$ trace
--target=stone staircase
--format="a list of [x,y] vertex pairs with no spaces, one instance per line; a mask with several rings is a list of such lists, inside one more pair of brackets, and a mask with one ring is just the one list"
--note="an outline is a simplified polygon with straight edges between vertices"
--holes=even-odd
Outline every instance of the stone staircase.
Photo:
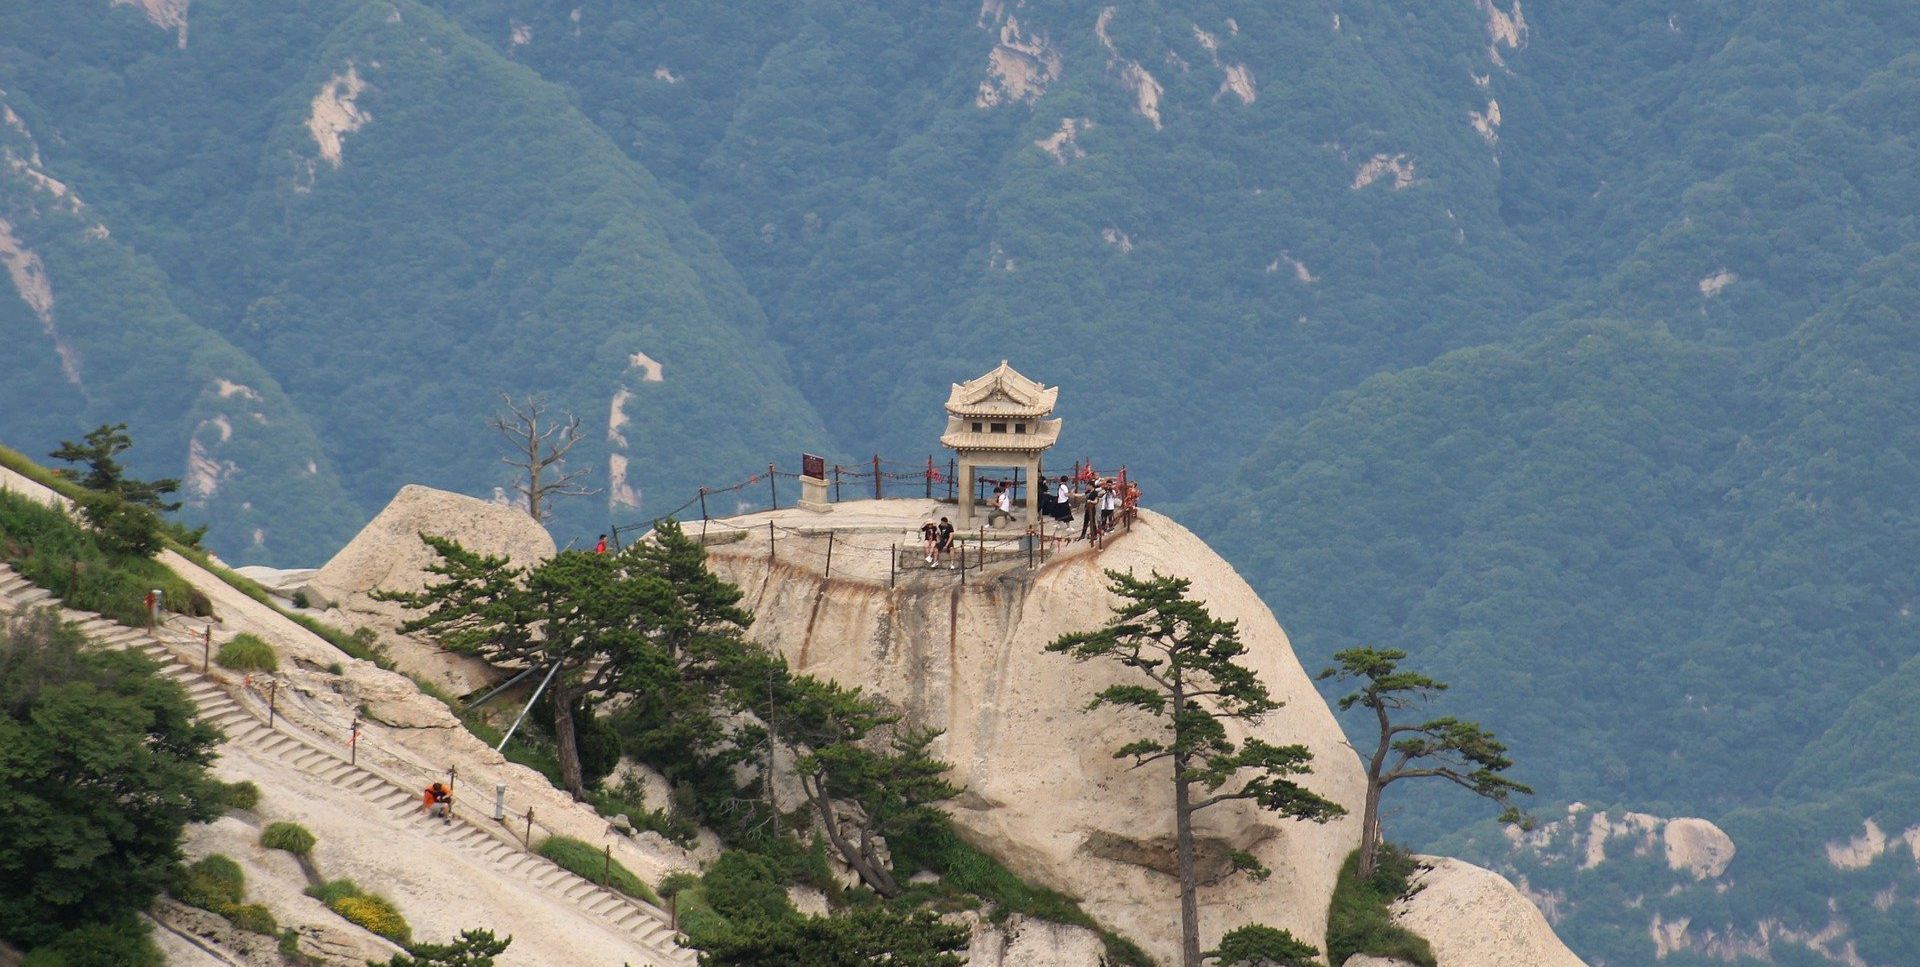
[[11,568],[0,564],[0,612],[52,608],[95,641],[113,649],[134,649],[158,662],[164,675],[178,682],[198,708],[200,719],[220,727],[228,744],[238,744],[359,796],[417,835],[437,837],[501,870],[504,876],[523,881],[562,898],[610,928],[631,937],[650,957],[645,963],[659,967],[693,967],[696,954],[679,945],[666,912],[578,876],[539,855],[526,850],[508,833],[460,821],[448,824],[422,816],[413,786],[369,766],[351,764],[335,742],[313,735],[281,718],[269,729],[265,707],[243,691],[239,697],[217,678],[225,671],[213,667],[207,675],[175,654],[174,648],[199,656],[203,645],[199,633],[164,626],[156,634],[114,623],[97,615],[63,608],[52,593],[32,584]]

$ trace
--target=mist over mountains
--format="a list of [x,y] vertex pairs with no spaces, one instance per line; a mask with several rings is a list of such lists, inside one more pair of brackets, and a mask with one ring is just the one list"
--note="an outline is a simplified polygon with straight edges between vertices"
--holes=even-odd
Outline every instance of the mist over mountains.
[[[511,482],[485,418],[501,392],[540,392],[584,418],[580,462],[605,492],[561,508],[559,542],[668,511],[695,493],[812,449],[842,461],[923,458],[935,444],[946,385],[1006,359],[1062,389],[1066,459],[1128,464],[1155,506],[1187,521],[1260,589],[1309,666],[1356,642],[1403,648],[1453,687],[1445,706],[1508,737],[1545,813],[1570,803],[1714,820],[1741,849],[1724,875],[1696,881],[1634,856],[1589,868],[1517,851],[1442,789],[1404,798],[1388,832],[1525,872],[1574,948],[1595,963],[1864,962],[1920,960],[1920,871],[1898,838],[1919,824],[1911,734],[1920,542],[1920,378],[1913,327],[1920,296],[1920,7],[1904,2],[1323,2],[626,4],[524,0],[90,0],[0,7],[0,400],[0,439],[37,455],[103,421],[132,423],[137,472],[188,478],[186,520],[210,523],[209,547],[237,563],[318,564],[408,481],[485,496]],[[1880,848],[1833,855],[1874,820]]]

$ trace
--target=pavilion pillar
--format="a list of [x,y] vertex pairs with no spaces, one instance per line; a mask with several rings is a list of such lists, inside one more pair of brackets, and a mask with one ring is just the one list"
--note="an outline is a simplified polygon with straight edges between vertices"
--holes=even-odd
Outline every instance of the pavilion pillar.
[[957,511],[958,527],[963,530],[972,524],[975,509],[976,469],[972,461],[962,455],[958,461],[958,492]]
[[1040,477],[1040,459],[1037,453],[1029,456],[1026,462],[1027,479],[1025,500],[1026,524],[1031,528],[1039,523],[1039,507],[1038,498],[1045,483]]

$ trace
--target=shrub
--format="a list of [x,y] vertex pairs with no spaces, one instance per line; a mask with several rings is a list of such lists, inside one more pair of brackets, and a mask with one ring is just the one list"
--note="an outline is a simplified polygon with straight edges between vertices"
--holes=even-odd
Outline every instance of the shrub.
[[364,892],[350,879],[338,879],[308,888],[307,893],[344,918],[378,935],[404,946],[410,943],[412,930],[391,900],[381,896]]
[[243,633],[221,646],[215,660],[222,666],[233,670],[247,672],[272,672],[277,670],[277,657],[271,646],[263,640],[249,633]]
[[759,855],[739,850],[731,850],[722,854],[702,876],[707,901],[715,911],[737,925],[743,926],[759,921],[776,920],[796,913],[786,892],[785,880],[771,862]]
[[391,901],[379,895],[365,894],[360,896],[345,897],[329,905],[336,913],[367,930],[403,946],[411,943],[411,928]]
[[[581,877],[600,884],[607,871],[605,855],[601,849],[576,838],[561,836],[550,836],[539,842],[536,852]],[[651,888],[616,860],[611,865],[611,874],[606,885],[625,894],[658,906],[660,900]]]
[[181,902],[225,916],[242,902],[244,895],[244,873],[232,859],[220,854],[211,854],[184,868],[170,892]]
[[1289,931],[1262,925],[1248,924],[1230,931],[1222,937],[1219,948],[1205,954],[1206,959],[1218,961],[1219,967],[1312,967],[1318,963],[1319,949],[1294,937]]
[[251,810],[257,807],[261,794],[257,785],[250,781],[244,780],[236,783],[224,784],[221,794],[221,802],[226,808],[236,810]]
[[329,881],[308,888],[305,892],[320,901],[325,905],[330,907],[337,901],[348,897],[359,896],[362,892],[352,880],[343,878]]
[[251,932],[268,936],[275,936],[278,929],[274,916],[265,906],[255,903],[237,905],[227,913],[227,917],[237,928]]
[[1327,936],[1328,952],[1332,963],[1339,964],[1358,953],[1403,960],[1421,967],[1435,967],[1437,961],[1426,939],[1391,921],[1388,905],[1408,892],[1410,877],[1418,865],[1411,855],[1399,847],[1383,843],[1374,875],[1364,882],[1356,876],[1358,850],[1348,856],[1341,869],[1329,909]]
[[135,918],[128,917],[109,923],[84,925],[68,931],[49,944],[35,948],[21,962],[21,967],[163,967],[164,957],[149,937],[147,925]]
[[301,825],[291,822],[275,822],[266,827],[260,838],[261,845],[267,848],[283,850],[298,855],[306,855],[310,853],[316,841],[315,837]]
[[294,591],[291,597],[292,607],[303,610],[310,608],[310,601],[309,597],[304,589]]

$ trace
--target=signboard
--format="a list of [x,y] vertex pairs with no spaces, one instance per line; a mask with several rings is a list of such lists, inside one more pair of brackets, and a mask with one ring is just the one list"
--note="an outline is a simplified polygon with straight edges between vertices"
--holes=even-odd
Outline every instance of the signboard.
[[824,479],[826,475],[825,461],[823,457],[811,454],[802,453],[803,475],[817,479]]

